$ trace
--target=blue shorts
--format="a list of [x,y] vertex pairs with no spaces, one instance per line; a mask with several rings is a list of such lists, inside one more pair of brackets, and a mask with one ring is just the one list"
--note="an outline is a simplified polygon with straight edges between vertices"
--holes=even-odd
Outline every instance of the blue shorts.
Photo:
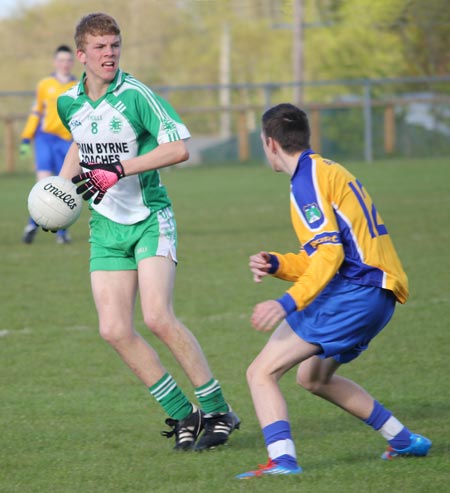
[[34,144],[36,167],[36,171],[47,171],[54,175],[58,175],[60,171],[69,148],[72,142],[63,139],[55,135],[40,131],[35,135]]
[[356,285],[337,275],[310,305],[303,310],[294,312],[285,319],[297,335],[307,342],[321,346],[320,358],[334,357],[338,363],[347,363],[359,356],[361,352],[367,349],[369,342],[382,330],[392,317],[395,308],[396,298],[391,291],[376,287]]

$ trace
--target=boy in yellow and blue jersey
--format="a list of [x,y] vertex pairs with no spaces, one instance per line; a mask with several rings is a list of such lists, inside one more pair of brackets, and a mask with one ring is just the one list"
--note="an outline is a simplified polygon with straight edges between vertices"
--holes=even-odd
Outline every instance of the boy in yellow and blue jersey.
[[[57,97],[65,92],[76,83],[76,79],[72,74],[74,56],[70,47],[65,45],[59,45],[55,51],[53,60],[55,72],[49,76],[39,81],[36,91],[36,98],[21,135],[20,153],[25,156],[31,155],[31,142],[34,141],[34,150],[37,181],[46,177],[59,174],[66,154],[72,142],[71,134],[62,123],[57,112]],[[32,243],[39,227],[30,217],[29,222],[25,228],[22,240],[28,244]],[[70,242],[70,238],[66,230],[59,230],[56,235],[57,242],[61,244]]]
[[290,207],[292,223],[301,247],[298,253],[282,253],[262,251],[250,257],[250,266],[255,282],[260,282],[264,276],[270,275],[294,283],[278,299],[265,301],[255,306],[251,320],[256,330],[268,331],[281,322],[263,349],[247,370],[247,379],[267,448],[270,462],[258,469],[238,475],[238,480],[267,475],[299,474],[303,471],[298,464],[285,401],[278,382],[287,371],[298,365],[297,381],[304,388],[338,406],[380,432],[388,443],[388,448],[381,458],[390,459],[401,456],[426,456],[431,445],[430,439],[411,432],[365,390],[351,380],[335,375],[339,366],[357,358],[391,319],[397,302],[405,303],[408,297],[408,281],[388,232],[370,196],[359,180],[339,164],[321,157],[309,148],[310,131],[307,116],[301,109],[289,104],[280,104],[266,111],[262,119],[262,143],[267,158],[274,171],[287,173],[291,180]]

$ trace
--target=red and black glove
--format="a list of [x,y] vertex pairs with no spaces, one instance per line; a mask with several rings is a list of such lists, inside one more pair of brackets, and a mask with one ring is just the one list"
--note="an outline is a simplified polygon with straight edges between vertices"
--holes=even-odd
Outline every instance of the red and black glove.
[[81,194],[84,200],[88,200],[94,196],[97,192],[97,196],[94,199],[94,204],[99,204],[103,198],[107,190],[117,183],[119,179],[123,178],[125,175],[124,169],[120,161],[107,164],[99,163],[80,163],[81,167],[91,170],[72,177],[72,182],[76,184],[83,182],[76,190],[77,194]]

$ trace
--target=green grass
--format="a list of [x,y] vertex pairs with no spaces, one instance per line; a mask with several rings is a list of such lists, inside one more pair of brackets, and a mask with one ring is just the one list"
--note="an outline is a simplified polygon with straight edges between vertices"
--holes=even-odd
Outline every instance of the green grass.
[[[165,415],[111,349],[98,337],[96,315],[91,297],[88,272],[87,209],[72,230],[73,244],[56,246],[53,234],[40,232],[33,246],[23,245],[20,240],[27,213],[26,196],[34,181],[31,173],[0,175],[1,254],[0,273],[1,318],[0,325],[0,493],[44,493],[257,492],[445,492],[450,484],[449,360],[450,274],[450,162],[436,159],[349,164],[349,169],[357,174],[371,193],[399,251],[410,280],[411,297],[407,305],[399,307],[390,325],[372,342],[370,350],[352,364],[342,368],[341,374],[353,378],[393,411],[409,427],[434,439],[430,457],[386,463],[378,458],[385,446],[381,436],[340,410],[296,387],[294,373],[287,375],[281,383],[288,399],[294,437],[304,474],[295,478],[269,478],[245,482],[234,481],[233,476],[266,460],[266,453],[245,380],[245,370],[268,336],[253,331],[248,320],[255,302],[279,295],[288,285],[270,278],[260,285],[253,284],[247,267],[249,255],[261,249],[295,251],[298,247],[288,216],[288,177],[272,173],[267,167],[248,164],[175,169],[162,174],[174,203],[180,239],[175,302],[177,314],[196,334],[227,397],[243,421],[242,430],[233,434],[227,447],[202,454],[172,452],[172,443],[160,436]],[[164,362],[190,396],[193,390],[167,350],[145,330],[137,309],[136,326],[158,350]]]

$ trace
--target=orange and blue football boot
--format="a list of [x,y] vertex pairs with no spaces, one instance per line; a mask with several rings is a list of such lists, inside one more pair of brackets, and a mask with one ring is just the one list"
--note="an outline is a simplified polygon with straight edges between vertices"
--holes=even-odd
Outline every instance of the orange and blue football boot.
[[385,460],[391,460],[399,457],[406,456],[426,456],[432,444],[431,440],[425,437],[418,434],[411,434],[410,441],[410,446],[406,448],[402,449],[396,449],[390,446],[387,449],[382,455],[381,458]]
[[302,473],[302,467],[298,466],[294,468],[289,468],[279,465],[270,458],[266,465],[259,465],[257,470],[250,471],[240,474],[235,477],[238,479],[251,479],[257,477],[261,477],[267,475],[293,475]]

